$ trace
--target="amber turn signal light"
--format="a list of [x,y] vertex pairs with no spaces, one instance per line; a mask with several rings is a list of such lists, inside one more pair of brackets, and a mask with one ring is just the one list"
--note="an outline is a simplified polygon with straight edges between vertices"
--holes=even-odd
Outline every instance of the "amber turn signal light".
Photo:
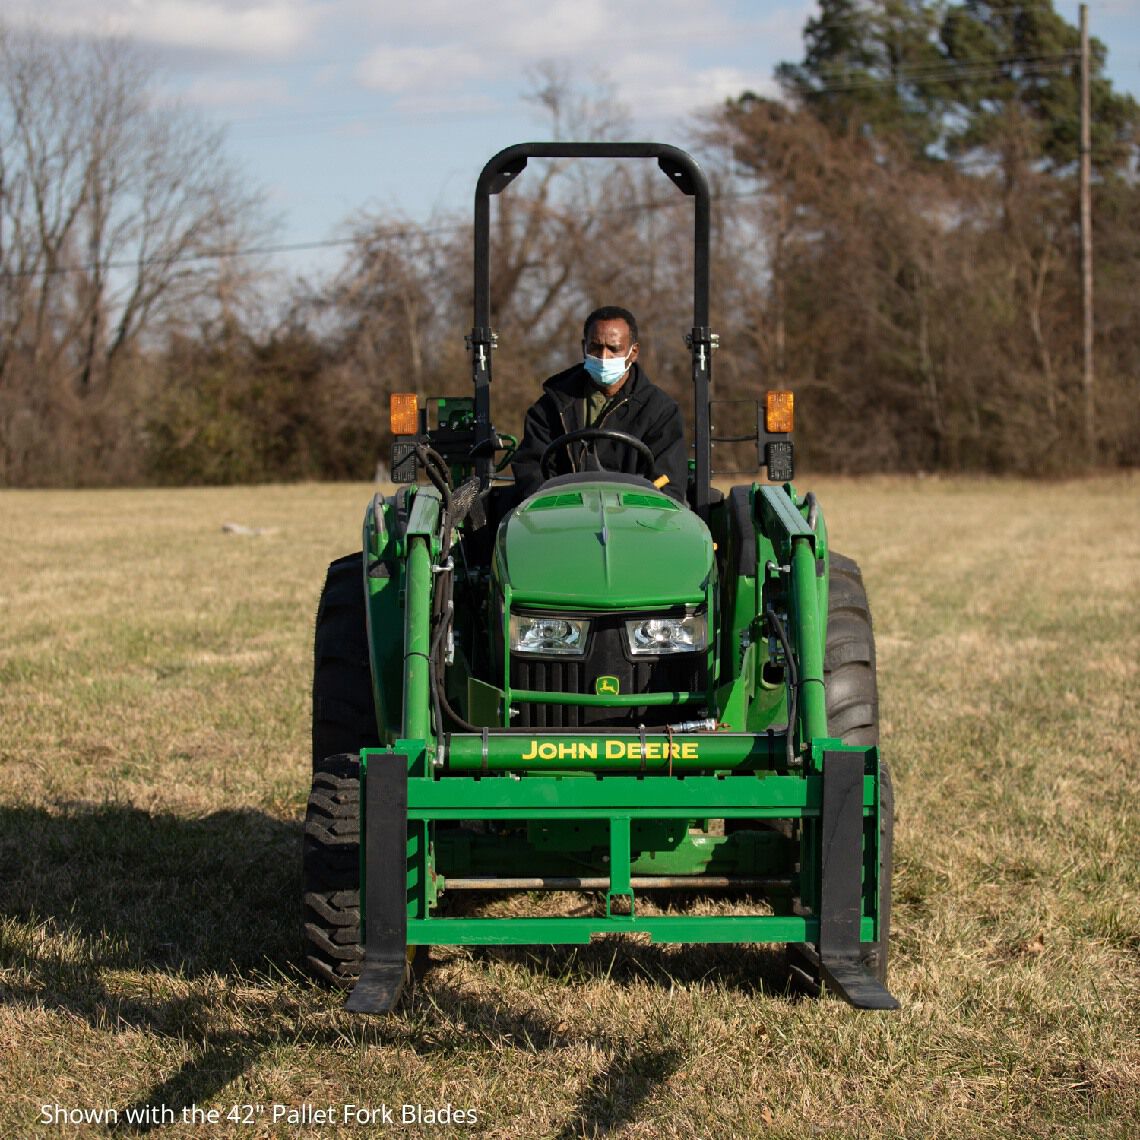
[[418,396],[413,393],[391,393],[390,398],[390,425],[392,434],[397,436],[404,435],[414,435],[418,433]]
[[770,433],[789,433],[793,431],[794,411],[794,392],[781,390],[766,392],[765,417],[765,430]]

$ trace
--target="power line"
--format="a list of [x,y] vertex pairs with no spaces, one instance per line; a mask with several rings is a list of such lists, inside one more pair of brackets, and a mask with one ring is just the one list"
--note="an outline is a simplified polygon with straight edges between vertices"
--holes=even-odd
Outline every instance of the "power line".
[[[13,280],[112,270],[128,270],[151,265],[169,265],[310,251],[366,244],[387,240],[403,240],[457,233],[470,229],[472,223],[467,221],[426,226],[411,226],[373,231],[354,237],[326,239],[208,251],[198,251],[168,256],[158,256],[101,263],[75,264],[0,272],[0,280]],[[686,205],[686,199],[634,203],[595,213],[601,214],[635,213]],[[713,201],[720,201],[760,197],[760,193],[725,193],[714,196]]]
[[[951,73],[947,70],[933,69],[927,72],[900,70],[891,76],[830,81],[802,87],[799,91],[807,95],[821,93],[850,91],[903,86],[919,82],[936,81]],[[1056,62],[1026,62],[1024,71],[1017,75],[1011,75],[1009,66],[976,65],[964,66],[954,72],[954,78],[961,80],[972,80],[1009,78],[1021,80],[1044,76],[1063,70],[1065,65],[1063,59]]]
[[[0,280],[11,280],[76,273],[135,268],[147,265],[167,265],[298,252],[359,245],[394,239],[402,240],[458,233],[471,229],[472,221],[465,221],[423,226],[413,225],[367,232],[358,236],[257,246],[108,262],[0,272]],[[662,209],[678,208],[687,205],[687,198],[674,198],[631,203],[593,212],[599,216],[641,213]],[[710,196],[712,203],[762,198],[762,191],[724,192]],[[519,218],[518,225],[524,225],[527,219]]]
[[[419,111],[406,108],[360,108],[345,110],[286,111],[232,118],[225,122],[228,127],[248,138],[275,138],[284,129],[293,134],[324,130],[339,123],[377,123],[421,117],[437,118],[441,115],[467,117],[493,113],[493,108],[457,107]],[[913,78],[936,78],[941,75],[952,75],[958,78],[985,78],[1004,74],[1001,68],[1030,65],[1037,67],[1047,65],[1052,61],[1077,61],[1080,53],[1073,51],[1050,56],[1012,56],[985,63],[969,64],[953,61],[899,68],[892,79],[869,79],[818,85],[815,90],[859,89],[854,84],[861,86],[885,85]]]
[[[166,256],[157,255],[143,258],[79,265],[66,265],[43,268],[7,271],[0,273],[0,280],[11,280],[110,270],[128,270],[145,266],[182,264],[200,261],[220,261],[229,258],[241,258],[318,250],[359,244],[359,238],[340,238],[247,247],[234,249],[198,251]],[[436,227],[408,227],[384,232],[373,236],[383,238],[407,238],[459,231],[464,225],[456,224]]]
[[1005,55],[975,62],[946,59],[928,63],[909,65],[904,64],[895,69],[895,74],[905,77],[918,77],[968,74],[978,70],[998,71],[1019,66],[1052,65],[1067,62],[1078,62],[1080,58],[1078,49],[1053,53]]
[[[805,94],[837,93],[893,86],[952,75],[960,79],[1002,78],[1008,75],[1010,67],[1021,66],[1027,69],[1020,78],[1030,78],[1059,70],[1067,62],[1079,60],[1078,51],[1036,56],[1012,56],[981,64],[967,64],[951,61],[900,69],[892,76],[820,83],[805,90]],[[240,249],[189,252],[175,255],[118,260],[101,264],[71,265],[0,272],[0,280],[13,280],[110,270],[128,270],[151,265],[168,265],[305,252],[356,245],[362,240],[359,236],[245,247]],[[470,222],[442,224],[428,227],[414,226],[372,233],[366,240],[401,240],[459,232],[470,227]],[[672,207],[682,202],[662,201],[624,206],[605,212],[620,213]],[[717,201],[761,197],[759,194],[723,194],[716,197]]]

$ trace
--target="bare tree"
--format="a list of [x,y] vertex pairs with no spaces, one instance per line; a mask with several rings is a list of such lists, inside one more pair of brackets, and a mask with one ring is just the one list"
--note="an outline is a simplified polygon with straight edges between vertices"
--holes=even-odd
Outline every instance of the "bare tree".
[[[505,432],[518,432],[545,376],[572,363],[581,350],[582,318],[600,303],[621,303],[644,315],[643,355],[656,379],[682,399],[688,395],[686,369],[657,364],[653,344],[656,329],[671,335],[672,356],[688,366],[681,336],[691,325],[690,201],[679,195],[652,164],[534,160],[517,183],[492,201],[491,315],[500,340],[494,363],[496,425]],[[352,244],[341,270],[314,301],[333,353],[321,375],[318,405],[325,434],[324,454],[343,458],[344,472],[360,472],[367,446],[383,454],[384,396],[399,389],[427,396],[468,392],[470,369],[462,343],[470,326],[473,270],[469,214],[419,224],[380,212],[351,221]],[[605,139],[629,134],[622,112],[605,80],[597,76],[588,95],[576,87],[566,69],[550,64],[535,70],[530,98],[557,139]]]
[[[223,154],[221,136],[180,106],[159,100],[152,68],[138,51],[119,39],[74,40],[0,29],[0,483],[32,479],[30,445],[55,438],[54,450],[67,450],[97,417],[130,360],[160,329],[233,302],[232,259],[217,257],[248,241],[258,224],[259,198],[246,192]],[[34,454],[58,471],[58,462],[40,448]]]

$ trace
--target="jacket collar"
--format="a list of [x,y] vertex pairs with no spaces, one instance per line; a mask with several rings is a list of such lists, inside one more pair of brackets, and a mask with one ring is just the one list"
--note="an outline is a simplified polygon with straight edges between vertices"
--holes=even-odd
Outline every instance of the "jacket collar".
[[[583,399],[596,388],[582,364],[578,364],[550,378],[543,385],[544,389],[555,401],[560,409]],[[643,403],[647,396],[646,387],[649,382],[636,360],[631,366],[630,376],[613,399],[620,401],[629,400],[637,404]]]

